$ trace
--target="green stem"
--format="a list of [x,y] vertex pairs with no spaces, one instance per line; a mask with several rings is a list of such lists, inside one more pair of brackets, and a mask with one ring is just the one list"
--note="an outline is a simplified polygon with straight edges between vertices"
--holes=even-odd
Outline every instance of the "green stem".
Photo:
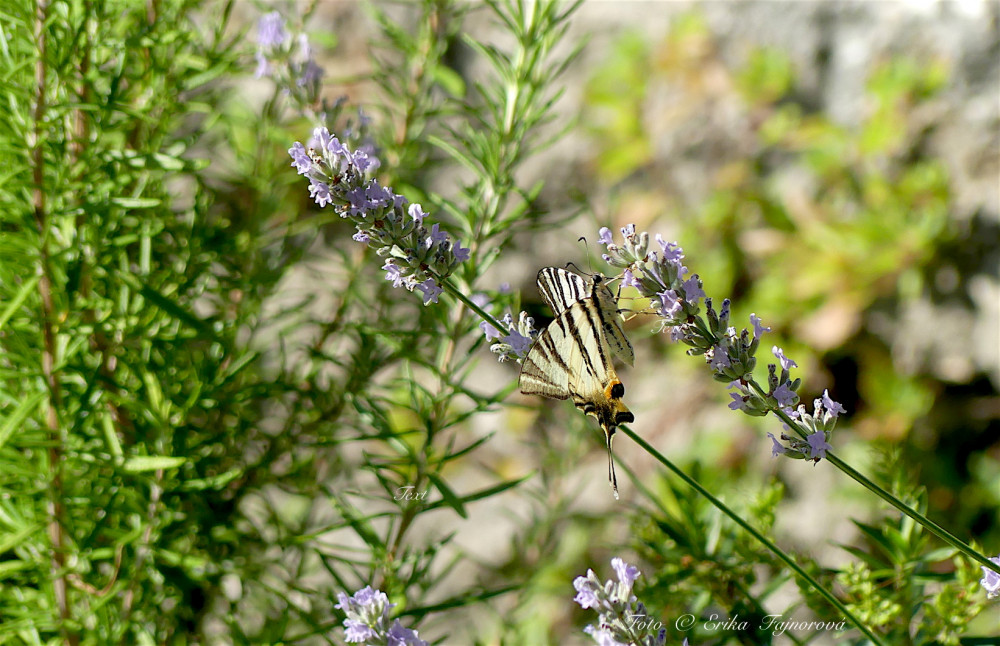
[[[937,536],[944,541],[981,565],[995,572],[1000,574],[1000,565],[994,563],[939,525],[922,514],[913,509],[830,452],[826,451],[826,459],[833,465],[878,496]],[[773,409],[774,413],[790,428],[794,429],[804,440],[807,436],[806,432],[782,409]],[[767,395],[755,380],[749,380],[749,384],[763,397]]]
[[681,470],[631,429],[618,425],[618,429],[628,436],[662,464],[695,490],[762,544],[843,614],[847,619],[871,640],[874,644],[882,646],[883,642],[851,613],[844,604],[797,564],[794,560],[722,502],[705,489],[695,480]]
[[506,327],[491,315],[474,303],[456,288],[448,279],[444,279],[434,276],[435,281],[444,289],[457,298],[486,321],[495,327],[502,335],[506,336],[511,333]]

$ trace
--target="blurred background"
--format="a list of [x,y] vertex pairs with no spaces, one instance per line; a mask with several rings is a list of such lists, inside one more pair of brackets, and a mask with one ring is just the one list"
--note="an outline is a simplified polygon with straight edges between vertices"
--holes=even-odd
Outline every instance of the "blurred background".
[[[847,409],[830,441],[839,457],[989,556],[1000,550],[1000,10],[998,2],[583,2],[564,25],[517,41],[509,17],[526,5],[326,1],[277,5],[119,2],[82,5],[52,1],[45,23],[15,0],[2,0],[8,36],[0,50],[16,117],[0,124],[0,216],[0,380],[0,643],[343,644],[338,596],[371,585],[386,591],[404,623],[437,644],[584,644],[596,614],[573,603],[573,579],[592,568],[606,580],[615,555],[640,566],[639,596],[678,644],[677,616],[841,620],[817,593],[631,441],[619,436],[615,446],[621,501],[609,492],[602,432],[568,403],[518,394],[518,365],[497,363],[471,314],[446,293],[435,306],[386,282],[380,257],[351,239],[355,226],[313,202],[285,152],[325,118],[371,134],[382,163],[380,178],[474,250],[454,282],[493,303],[493,315],[526,310],[543,326],[550,317],[533,283],[539,267],[568,264],[607,274],[597,230],[631,225],[679,244],[715,304],[732,298],[732,324],[741,329],[755,312],[770,329],[758,354],[760,380],[775,344],[798,363],[803,404],[828,392]],[[779,422],[737,414],[701,359],[670,343],[633,292],[621,291],[636,365],[619,369],[635,431],[786,550],[890,643],[958,644],[958,635],[997,635],[996,605],[985,609],[979,570],[833,467],[770,457]],[[276,8],[322,67],[323,111],[295,110],[305,91],[253,76],[257,19]],[[750,631],[690,632],[691,644],[846,644],[837,633],[782,635]],[[522,113],[493,110],[512,89],[538,91]],[[392,500],[396,488],[413,484],[421,501]],[[519,63],[539,76],[502,78]],[[541,64],[511,55],[540,50]]]
[[[490,288],[508,281],[540,323],[548,320],[533,282],[537,267],[569,263],[611,274],[598,258],[597,228],[630,225],[679,243],[710,297],[733,299],[733,322],[743,328],[754,311],[773,329],[759,357],[766,365],[773,342],[799,363],[804,403],[827,390],[849,410],[833,440],[837,452],[866,474],[902,467],[907,487],[926,489],[927,512],[945,526],[989,546],[1000,541],[1000,281],[1000,189],[1000,43],[996,2],[783,3],[586,2],[577,10],[565,44],[582,46],[566,74],[558,107],[567,135],[520,172],[546,183],[535,206],[547,213],[548,229],[521,236],[478,284]],[[569,498],[564,516],[539,523],[537,509],[511,493],[470,509],[472,522],[457,523],[456,545],[503,577],[532,577],[524,597],[497,602],[499,618],[515,616],[533,643],[587,643],[566,636],[585,613],[567,609],[566,563],[602,564],[643,530],[614,513],[635,503],[635,487],[626,479],[620,504],[607,495],[598,427],[568,406],[514,394],[508,400],[525,405],[475,417],[470,431],[479,436],[495,431],[489,469],[512,477],[539,463],[552,498]],[[727,396],[701,363],[654,331],[655,322],[640,314],[627,323],[637,357],[634,369],[620,369],[638,432],[674,460],[698,470],[704,483],[726,500],[740,499],[773,476],[785,486],[775,525],[779,540],[834,568],[853,558],[835,544],[860,541],[853,519],[874,519],[885,513],[869,493],[833,469],[771,459],[767,431],[777,432],[773,419],[753,420],[730,413]],[[364,44],[371,28],[359,6],[337,3],[322,6],[314,26],[328,24],[357,59],[329,61],[332,67],[366,66]],[[627,439],[618,438],[616,458],[639,482],[656,482],[658,465]],[[457,38],[446,60],[471,84],[486,70]],[[503,41],[488,13],[472,11],[465,24],[473,40]],[[484,380],[516,380],[517,367],[491,364],[484,352],[479,370]],[[468,630],[478,636],[491,619],[474,612]],[[360,86],[345,90],[360,104],[378,100]],[[437,191],[457,188],[448,175],[432,177]],[[457,474],[457,482],[477,482],[476,473]]]

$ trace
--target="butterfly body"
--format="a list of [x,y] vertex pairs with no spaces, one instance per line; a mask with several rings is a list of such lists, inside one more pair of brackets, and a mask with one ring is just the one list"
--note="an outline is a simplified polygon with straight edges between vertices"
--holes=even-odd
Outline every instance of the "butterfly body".
[[624,387],[614,370],[612,354],[631,365],[635,353],[620,327],[616,299],[601,275],[595,275],[587,279],[569,271],[554,267],[546,267],[539,271],[537,282],[543,298],[555,313],[555,318],[539,336],[523,361],[519,382],[520,392],[560,399],[572,399],[575,406],[586,414],[595,417],[605,433],[609,459],[609,478],[616,498],[618,497],[611,445],[617,425],[634,421],[634,416],[623,403]]

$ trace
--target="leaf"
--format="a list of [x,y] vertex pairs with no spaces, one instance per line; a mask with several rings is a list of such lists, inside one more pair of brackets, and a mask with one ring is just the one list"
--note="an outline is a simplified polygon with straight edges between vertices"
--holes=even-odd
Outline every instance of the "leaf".
[[138,290],[142,296],[165,312],[197,331],[200,337],[218,342],[225,345],[217,335],[210,322],[200,318],[177,303],[154,289],[134,275],[119,271],[116,275],[132,288]]
[[437,474],[431,473],[427,473],[428,477],[442,495],[443,502],[453,509],[464,519],[468,519],[468,514],[464,507],[462,501],[446,483]]
[[133,473],[138,473],[164,469],[170,469],[179,467],[187,462],[187,458],[182,457],[160,456],[134,456],[127,459],[122,467],[126,472]]
[[34,289],[38,282],[40,277],[36,274],[24,282],[14,297],[8,304],[0,315],[0,332],[6,323],[23,303],[29,293]]
[[150,208],[158,206],[162,203],[162,200],[155,198],[125,198],[119,197],[111,199],[112,203],[121,207],[131,209],[137,209]]
[[181,489],[187,491],[194,491],[211,489],[214,490],[220,490],[234,480],[244,475],[244,469],[233,469],[211,477],[189,480],[183,483]]
[[434,80],[449,94],[453,97],[459,98],[465,95],[466,87],[462,77],[450,68],[444,65],[435,65],[432,71]]
[[23,422],[29,415],[45,398],[45,392],[39,392],[22,401],[20,404],[6,419],[0,427],[0,447],[3,447],[12,434],[17,430],[21,428]]

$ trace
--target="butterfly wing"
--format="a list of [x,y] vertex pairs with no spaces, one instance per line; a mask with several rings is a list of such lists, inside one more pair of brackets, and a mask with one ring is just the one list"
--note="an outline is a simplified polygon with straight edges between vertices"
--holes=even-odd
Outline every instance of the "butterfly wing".
[[556,317],[573,304],[591,296],[591,287],[583,277],[564,269],[556,267],[544,267],[537,273],[536,281],[543,299]]
[[605,339],[613,354],[630,366],[634,364],[634,354],[633,349],[622,328],[617,306],[617,299],[605,283],[599,282],[596,275],[593,290],[593,298],[598,306]]
[[548,328],[540,333],[522,363],[518,386],[523,394],[535,394],[558,399],[567,399],[570,395],[569,384],[571,368],[567,362],[565,338],[557,331],[553,334],[553,323]]
[[634,417],[621,400],[624,394],[624,388],[615,371],[605,337],[599,304],[592,298],[586,298],[569,304],[537,339],[523,362],[519,383],[520,390],[526,394],[535,394],[562,399],[571,398],[578,409],[596,418],[605,433],[609,459],[609,479],[616,499],[618,495],[612,455],[612,437],[618,424],[632,422]]

